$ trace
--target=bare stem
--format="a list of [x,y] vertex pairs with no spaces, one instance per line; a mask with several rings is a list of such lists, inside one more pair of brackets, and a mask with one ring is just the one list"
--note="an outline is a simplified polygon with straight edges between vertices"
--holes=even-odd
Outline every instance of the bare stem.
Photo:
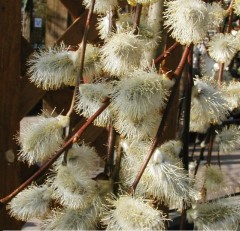
[[227,10],[229,13],[233,7],[234,1],[235,0],[231,0],[231,2]]
[[172,45],[165,51],[154,60],[154,63],[155,65],[158,64],[168,57],[171,53],[173,51],[180,45],[178,42],[176,42]]
[[218,86],[221,86],[223,78],[223,77],[224,63],[220,63],[219,71],[218,78]]
[[140,22],[141,13],[142,9],[142,4],[137,3],[136,8],[135,14],[134,17],[133,30],[134,28],[134,34],[137,34],[138,33],[138,29]]
[[210,140],[208,145],[208,149],[207,162],[207,166],[210,166],[211,162],[212,153],[214,138],[215,134],[214,136],[214,129],[213,125],[210,129]]
[[85,122],[81,128],[80,128],[75,132],[73,134],[63,145],[55,154],[51,159],[42,165],[38,171],[37,171],[29,178],[22,184],[20,186],[7,196],[1,199],[0,198],[0,203],[3,205],[9,201],[21,191],[24,189],[48,169],[49,169],[54,162],[60,157],[62,153],[70,147],[73,143],[77,142],[77,141],[88,127],[108,106],[110,102],[109,98],[107,98],[101,107]]
[[[121,141],[121,137],[118,137],[117,154],[115,163],[114,170],[111,177],[113,180],[113,182],[119,182],[119,173],[121,165],[122,155],[123,154],[122,151]],[[120,184],[114,184],[113,189],[114,194],[117,194],[118,189],[119,185]]]
[[195,171],[194,175],[195,177],[197,173],[199,168],[200,163],[203,158],[206,147],[206,144],[209,142],[210,138],[210,130],[208,130],[207,134],[204,141],[202,142],[204,142],[204,146],[202,147],[201,148],[198,159],[197,160]]
[[184,115],[184,127],[182,135],[181,140],[183,144],[183,148],[181,154],[183,165],[186,170],[188,170],[188,163],[189,143],[189,130],[190,118],[191,100],[191,96],[193,83],[192,68],[192,46],[189,54],[188,57],[188,72],[187,79],[185,85],[186,96],[185,100]]
[[79,84],[83,83],[83,70],[85,54],[87,42],[87,38],[90,26],[91,19],[93,14],[94,4],[95,6],[95,0],[91,0],[91,3],[89,9],[88,14],[84,31],[84,33],[81,44],[79,49],[80,55],[79,73],[77,77],[76,78],[75,85],[76,83],[75,88],[73,94],[71,105],[69,110],[67,114],[68,116],[72,113],[74,106],[75,100],[78,90]]
[[108,142],[107,153],[107,157],[106,161],[105,168],[104,172],[108,175],[111,175],[113,170],[114,153],[115,136],[115,131],[112,125],[109,125],[108,130]]
[[226,31],[226,33],[230,33],[232,28],[233,14],[233,6],[234,0],[232,0],[228,9],[229,14],[228,23]]
[[159,128],[148,153],[147,156],[143,162],[141,167],[134,181],[131,186],[130,192],[129,193],[133,194],[140,180],[155,149],[159,142],[162,138],[162,135],[165,129],[165,126],[169,112],[173,104],[177,88],[178,88],[183,69],[188,57],[188,55],[190,51],[190,47],[186,45],[186,47],[183,54],[179,64],[174,73],[177,76],[176,81],[173,87],[170,95],[165,109],[163,115]]

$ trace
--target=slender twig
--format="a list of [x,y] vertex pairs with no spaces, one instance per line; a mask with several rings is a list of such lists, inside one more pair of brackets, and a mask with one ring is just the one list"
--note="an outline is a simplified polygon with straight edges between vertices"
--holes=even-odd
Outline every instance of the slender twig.
[[231,2],[227,10],[229,13],[231,13],[229,12],[233,9],[233,5],[235,0],[231,0]]
[[[62,165],[66,166],[67,164],[67,159],[68,153],[70,146],[68,149],[67,148],[63,154],[63,158]],[[70,129],[70,125],[71,127],[70,123],[65,129],[65,133],[64,137],[67,137],[65,138],[69,137]]]
[[174,100],[177,88],[179,87],[180,80],[183,70],[185,64],[190,50],[190,46],[186,46],[186,47],[183,54],[179,64],[174,73],[177,78],[170,95],[165,109],[163,115],[161,122],[156,135],[152,143],[149,151],[147,155],[147,156],[143,162],[141,167],[134,181],[131,186],[130,192],[128,193],[133,194],[141,178],[154,151],[159,142],[162,138],[162,135],[165,129],[165,126],[169,112],[172,107]]
[[137,2],[136,9],[134,17],[133,30],[134,28],[134,34],[137,34],[138,33],[138,29],[140,22],[141,13],[142,9],[142,4],[138,3]]
[[[233,6],[232,8],[234,1],[235,0],[232,0],[228,9],[229,14],[228,18],[228,22],[226,30],[226,33],[230,33],[232,28],[233,14]],[[220,87],[223,79],[223,77],[224,63],[220,63],[219,66],[220,64],[218,79],[218,84]]]
[[176,42],[172,45],[165,51],[154,60],[154,63],[155,65],[158,64],[168,57],[171,53],[173,51],[181,44],[178,42]]
[[207,166],[210,166],[211,162],[212,152],[214,140],[215,135],[214,128],[215,127],[211,126],[210,131],[210,138],[208,146],[208,150],[207,161]]
[[210,128],[207,132],[206,136],[203,142],[205,144],[203,145],[205,146],[201,147],[198,159],[197,159],[195,171],[194,175],[195,177],[197,173],[200,165],[200,163],[204,156],[205,148],[206,150],[206,145],[209,141],[210,137]]
[[113,187],[113,190],[114,194],[117,194],[119,185],[118,183],[119,179],[119,173],[121,165],[122,155],[123,154],[122,150],[121,141],[121,137],[118,137],[117,154],[115,163],[114,170],[111,177],[115,183]]
[[84,132],[93,121],[107,108],[111,101],[107,98],[104,102],[102,106],[84,123],[82,127],[77,130],[64,144],[64,145],[57,150],[54,156],[48,161],[42,165],[38,171],[37,171],[29,178],[22,184],[20,186],[7,196],[1,199],[0,198],[0,203],[3,204],[7,203],[9,201],[21,191],[24,189],[48,169],[50,168],[53,163],[57,160],[62,153],[66,150],[81,137]]
[[108,32],[108,36],[111,32],[113,27],[113,11],[111,7],[107,14],[109,18]]
[[186,170],[188,170],[188,164],[189,142],[189,130],[190,118],[191,100],[191,96],[193,83],[192,68],[192,48],[191,46],[191,50],[188,56],[188,69],[187,80],[185,84],[185,88],[186,94],[184,112],[184,127],[182,135],[181,140],[183,144],[183,148],[181,154],[183,165]]
[[85,54],[87,42],[87,38],[90,26],[91,19],[93,14],[94,4],[95,6],[95,0],[91,0],[91,3],[89,9],[85,27],[83,36],[81,44],[79,48],[80,55],[79,72],[77,76],[76,75],[75,88],[73,94],[71,105],[69,110],[67,114],[68,116],[72,113],[74,108],[75,100],[78,90],[79,84],[83,83],[83,70]]
[[[188,69],[187,78],[185,82],[185,87],[186,95],[184,109],[184,123],[183,125],[184,127],[181,139],[183,146],[180,157],[182,157],[182,161],[183,163],[184,169],[188,170],[189,160],[189,131],[190,119],[191,99],[192,89],[193,83],[192,66],[192,62],[193,48],[191,45],[190,51],[188,55]],[[186,208],[184,208],[181,213],[181,217],[180,221],[179,230],[185,230],[186,222]]]
[[226,33],[230,33],[232,28],[233,14],[233,6],[234,0],[232,0],[229,6],[228,10],[229,14],[228,18],[228,22],[226,30]]
[[104,171],[107,175],[111,175],[113,170],[114,153],[115,136],[115,131],[113,126],[111,125],[109,125],[108,130],[108,138],[107,155],[106,162]]
[[220,63],[219,66],[218,81],[218,86],[221,86],[223,78],[224,63]]

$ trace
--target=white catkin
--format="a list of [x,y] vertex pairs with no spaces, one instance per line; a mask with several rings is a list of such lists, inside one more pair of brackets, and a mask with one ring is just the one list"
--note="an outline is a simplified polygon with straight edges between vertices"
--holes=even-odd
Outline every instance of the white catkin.
[[107,226],[106,230],[165,230],[165,224],[166,218],[160,210],[155,209],[151,206],[151,202],[149,199],[148,201],[141,198],[135,198],[131,196],[125,196],[121,195],[118,199],[114,198],[113,199],[109,199],[109,203],[106,208],[102,222],[108,225]]
[[219,167],[219,166],[212,165],[207,167],[206,166],[205,173],[205,182],[204,184],[207,190],[209,190],[211,192],[216,192],[220,190],[226,186],[225,184],[224,177],[223,173]]
[[224,18],[227,14],[227,11],[223,9],[220,3],[214,2],[212,3],[208,3],[206,4],[207,6],[209,17],[209,29],[214,29],[219,26],[222,22]]
[[228,102],[228,106],[231,111],[239,107],[240,105],[240,95],[238,94],[240,89],[240,82],[236,81],[230,81],[227,83],[222,83],[221,88],[222,89],[220,89],[223,95],[223,98]]
[[165,17],[164,23],[165,27],[167,27],[171,33],[171,36],[179,42],[184,45],[188,45],[192,43],[196,44],[202,41],[206,35],[208,28],[208,23],[209,17],[207,8],[206,4],[202,1],[198,0],[177,0],[173,1],[165,1],[166,6],[166,10],[164,12],[164,19]]
[[206,128],[211,124],[217,124],[226,119],[229,113],[228,110],[228,105],[222,96],[221,92],[211,82],[207,77],[202,77],[204,78],[198,79],[198,78],[194,80],[194,85],[192,91],[191,111],[190,118],[190,131],[196,131],[200,132],[205,130],[201,128]]
[[11,200],[7,207],[10,211],[9,214],[19,220],[26,221],[32,218],[41,218],[47,214],[50,210],[50,206],[52,191],[52,189],[46,185],[36,186],[37,185],[32,185],[25,189],[21,192],[15,197]]
[[29,66],[28,72],[30,76],[30,81],[34,83],[36,86],[41,88],[45,90],[58,89],[65,85],[69,86],[74,86],[76,77],[78,72],[75,67],[74,62],[78,59],[79,53],[78,51],[68,51],[66,46],[63,44],[58,47],[49,48],[48,50],[42,50],[33,54],[28,62]]
[[221,131],[217,131],[217,134],[215,140],[218,145],[219,145],[219,149],[220,153],[228,153],[237,150],[240,146],[239,142],[240,136],[240,131],[239,126],[235,125],[230,125],[229,127],[225,125]]
[[105,71],[111,75],[121,77],[139,67],[140,65],[141,57],[143,50],[143,43],[141,39],[140,41],[139,35],[134,35],[133,30],[127,30],[121,29],[116,32],[111,34],[106,40],[106,42],[101,49],[101,59],[103,66],[104,71]]
[[88,207],[92,203],[93,203],[96,198],[97,194],[97,186],[96,181],[92,180],[88,173],[85,169],[78,166],[63,166],[58,167],[56,175],[53,179],[52,188],[54,189],[53,196],[59,203],[68,208],[73,209],[83,209]]
[[[79,93],[77,96],[77,101],[75,107],[77,113],[82,115],[87,118],[91,117],[103,104],[104,99],[109,96],[112,90],[112,88],[111,84],[109,84],[102,82],[104,83],[84,84],[80,85],[79,88]],[[109,108],[108,108],[102,112],[94,121],[94,125],[104,127],[111,123],[111,120],[112,114]]]
[[56,117],[37,116],[33,123],[25,126],[27,127],[22,128],[17,138],[19,145],[20,143],[20,148],[19,159],[26,162],[30,165],[34,164],[37,162],[41,162],[45,161],[52,156],[57,149],[62,145],[64,141],[62,137],[63,133],[63,128],[69,125],[69,117],[60,115]]
[[41,228],[44,230],[74,230],[72,231],[79,230],[96,230],[97,223],[99,219],[98,216],[98,211],[92,206],[91,206],[84,209],[74,209],[76,210],[68,209],[61,209],[63,210],[58,209],[49,214],[47,218],[43,220],[43,224]]
[[193,208],[188,210],[187,213],[187,218],[190,223],[194,222],[195,227],[199,230],[237,230],[239,224],[240,218],[240,200],[234,197],[228,197],[230,198],[223,199],[219,199],[210,203],[200,204],[195,205]]
[[210,57],[214,59],[216,62],[225,63],[229,63],[232,59],[239,49],[239,43],[238,39],[231,34],[227,34],[217,33],[212,38],[209,43],[209,47],[208,49]]
[[143,70],[139,69],[133,72],[127,79],[123,79],[117,83],[112,95],[112,108],[116,111],[126,115],[126,117],[136,120],[141,118],[144,116],[149,114],[149,111],[163,109],[165,105],[165,101],[169,93],[169,87],[170,89],[175,82],[167,79],[163,76],[158,75],[153,69],[148,72]]
[[[186,206],[186,204],[190,204],[191,200],[197,199],[198,195],[197,191],[193,189],[189,183],[190,178],[187,175],[187,173],[182,166],[180,159],[175,155],[176,151],[179,152],[179,148],[176,149],[172,147],[173,142],[177,145],[178,142],[174,141],[171,141],[166,143],[158,149],[156,149],[148,165],[145,170],[135,192],[138,195],[144,196],[145,195],[154,197],[164,201],[168,205],[171,207],[182,208]],[[124,186],[129,187],[132,183],[150,147],[150,144],[145,142],[136,142],[127,145],[126,153],[123,158],[120,173],[120,179]]]

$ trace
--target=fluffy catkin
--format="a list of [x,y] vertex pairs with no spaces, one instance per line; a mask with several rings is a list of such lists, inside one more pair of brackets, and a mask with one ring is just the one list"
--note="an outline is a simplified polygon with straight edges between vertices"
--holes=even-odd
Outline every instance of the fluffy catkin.
[[62,135],[63,137],[63,128],[69,125],[69,117],[60,115],[56,117],[50,117],[40,116],[36,117],[36,118],[32,124],[29,124],[22,128],[17,138],[19,145],[20,143],[20,148],[19,159],[26,162],[30,165],[34,164],[37,162],[42,162],[46,160],[51,157],[58,148],[62,145],[64,141]]
[[19,220],[26,221],[30,219],[31,218],[41,218],[47,214],[50,210],[50,206],[52,191],[52,189],[46,185],[36,186],[37,185],[32,185],[27,188],[21,192],[15,197],[10,202],[7,207],[10,211],[10,215],[14,217]]

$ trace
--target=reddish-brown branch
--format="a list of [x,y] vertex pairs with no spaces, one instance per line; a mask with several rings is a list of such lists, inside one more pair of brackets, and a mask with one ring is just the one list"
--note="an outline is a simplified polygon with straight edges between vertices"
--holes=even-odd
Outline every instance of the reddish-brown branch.
[[[226,31],[226,33],[230,33],[232,28],[233,14],[233,6],[234,0],[232,0],[229,6],[228,11],[229,13],[227,26]],[[221,86],[223,78],[224,64],[225,63],[220,63],[218,78],[218,85]]]
[[136,8],[135,14],[134,17],[133,30],[134,28],[134,34],[137,34],[138,33],[138,29],[140,22],[141,13],[142,9],[142,4],[137,3]]
[[218,77],[218,85],[221,86],[223,78],[224,64],[225,63],[220,63]]
[[48,169],[49,169],[56,159],[58,159],[61,154],[70,147],[71,147],[72,144],[78,140],[91,123],[107,108],[111,101],[107,98],[101,107],[84,123],[82,127],[77,130],[64,144],[55,154],[51,159],[41,166],[39,170],[36,172],[21,185],[10,194],[7,196],[1,199],[0,200],[1,206],[9,201],[21,191],[25,188],[41,175]]
[[87,42],[87,38],[90,27],[90,24],[93,13],[94,6],[95,4],[95,0],[91,0],[91,5],[90,5],[88,14],[86,22],[86,27],[85,25],[84,33],[81,44],[80,56],[79,73],[79,74],[76,85],[78,86],[81,83],[83,83],[83,71],[84,63],[85,53]]
[[115,131],[113,126],[111,124],[108,128],[108,139],[107,156],[106,161],[105,168],[104,172],[108,175],[111,175],[113,170],[114,153],[115,136]]
[[181,44],[177,42],[176,42],[172,45],[165,51],[154,60],[154,64],[156,65],[158,64],[168,57],[171,53],[173,51]]
[[75,84],[75,88],[73,94],[73,96],[70,108],[67,114],[68,115],[70,115],[72,113],[74,106],[75,99],[77,94],[79,84],[83,83],[83,71],[85,54],[87,42],[87,38],[90,27],[90,24],[93,13],[94,6],[95,4],[95,0],[91,0],[91,4],[89,9],[87,18],[86,23],[82,40],[80,47],[80,57],[79,72],[76,78]]
[[228,9],[229,13],[228,23],[227,26],[226,33],[230,33],[232,28],[233,14],[233,6],[234,0],[232,0]]
[[[192,64],[193,48],[192,46],[188,56],[188,69],[187,78],[185,82],[185,92],[186,90],[184,109],[183,129],[181,140],[183,144],[183,148],[182,149],[181,154],[183,165],[186,170],[188,170],[189,160],[189,131],[190,121],[191,101],[192,87],[194,83],[193,84]],[[179,228],[179,230],[185,230],[186,228],[186,208],[184,208],[181,213],[180,223]]]
[[215,135],[214,133],[214,129],[213,125],[210,129],[210,138],[208,146],[208,150],[207,161],[207,166],[210,166],[211,162],[212,152],[214,140]]
[[169,112],[173,104],[175,95],[180,82],[180,80],[184,66],[187,60],[189,52],[190,52],[190,48],[188,45],[185,49],[179,64],[174,73],[177,78],[175,83],[172,89],[171,93],[169,97],[168,102],[164,111],[162,119],[156,135],[151,146],[146,158],[145,159],[133,183],[132,184],[130,191],[131,194],[135,191],[138,184],[141,178],[154,151],[156,147],[159,143],[159,141],[161,142],[163,131],[164,133],[165,127],[165,126]]
[[181,154],[183,165],[186,170],[188,170],[188,163],[189,143],[189,130],[190,118],[191,102],[191,98],[193,82],[192,67],[192,55],[193,50],[191,46],[191,51],[188,56],[188,71],[187,78],[185,82],[185,90],[186,94],[185,97],[184,112],[183,131],[182,135],[181,140],[183,144],[183,148]]

